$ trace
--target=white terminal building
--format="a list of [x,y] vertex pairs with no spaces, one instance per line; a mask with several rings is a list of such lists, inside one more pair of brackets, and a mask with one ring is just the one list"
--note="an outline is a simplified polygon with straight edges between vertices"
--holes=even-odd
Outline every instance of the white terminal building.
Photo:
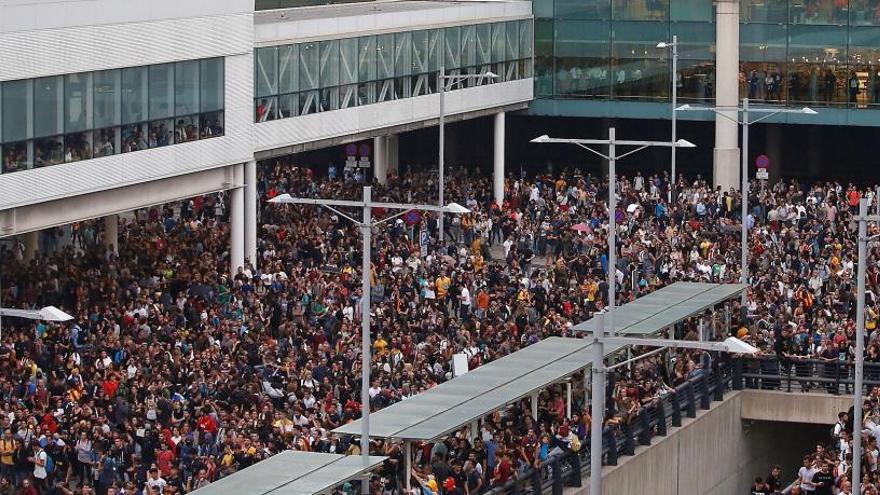
[[[219,191],[230,191],[231,259],[234,268],[257,256],[257,161],[294,153],[368,140],[374,177],[381,182],[398,167],[399,133],[437,125],[440,116],[439,73],[462,75],[497,74],[493,77],[472,77],[446,83],[444,114],[454,120],[494,117],[494,176],[504,178],[505,112],[524,110],[533,96],[533,37],[532,2],[525,0],[463,1],[384,1],[255,11],[254,0],[0,0],[0,237],[18,236],[30,257],[39,249],[40,230],[103,216],[106,241],[115,245],[119,213]],[[494,195],[501,198],[503,182],[496,179]]]

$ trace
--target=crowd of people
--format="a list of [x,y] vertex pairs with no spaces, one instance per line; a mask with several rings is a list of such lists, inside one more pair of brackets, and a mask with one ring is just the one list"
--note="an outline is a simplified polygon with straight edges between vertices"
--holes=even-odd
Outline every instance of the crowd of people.
[[[261,167],[258,259],[230,273],[228,201],[221,193],[147,210],[120,221],[118,247],[103,244],[100,223],[82,223],[71,234],[61,229],[43,234],[43,250],[33,260],[16,245],[0,245],[3,306],[28,307],[55,305],[76,317],[65,324],[4,320],[0,363],[0,494],[177,494],[195,490],[285,449],[358,454],[358,439],[334,435],[331,430],[360,416],[360,238],[356,227],[335,213],[317,208],[268,205],[265,200],[285,192],[298,196],[359,198],[361,186],[354,175],[330,176],[280,163]],[[492,203],[490,177],[461,172],[447,179],[445,197],[468,207],[472,213],[446,218],[448,238],[436,239],[436,217],[412,212],[374,229],[371,273],[372,379],[367,405],[376,411],[452,378],[451,355],[466,352],[470,369],[550,336],[575,336],[570,328],[607,305],[606,270],[614,269],[619,305],[675,281],[737,282],[739,275],[739,194],[715,189],[701,178],[677,180],[674,201],[668,203],[669,179],[663,175],[619,177],[619,205],[613,222],[620,236],[618,267],[607,266],[607,186],[599,179],[572,173],[506,180],[504,204]],[[853,265],[855,246],[851,217],[859,197],[871,194],[843,184],[778,182],[750,199],[750,288],[747,308],[734,308],[733,328],[712,324],[719,336],[731,331],[770,354],[824,356],[831,349],[850,358],[854,326]],[[554,451],[576,451],[587,443],[590,421],[584,391],[578,389],[569,419],[562,389],[544,390],[536,420],[521,403],[485,419],[476,437],[463,430],[441,442],[416,446],[413,473],[403,473],[402,445],[374,440],[370,450],[390,458],[373,479],[371,492],[400,492],[408,475],[434,494],[478,494],[542,464]],[[682,352],[643,359],[618,377],[604,422],[623,423],[705,366],[699,355]],[[435,202],[436,178],[428,173],[406,173],[374,187],[374,197],[399,202]],[[678,338],[697,338],[697,324],[689,321],[675,329]],[[869,272],[870,293],[879,294],[880,272],[873,265]],[[433,236],[423,254],[418,235],[423,228]],[[872,294],[868,311],[875,322],[880,311]]]

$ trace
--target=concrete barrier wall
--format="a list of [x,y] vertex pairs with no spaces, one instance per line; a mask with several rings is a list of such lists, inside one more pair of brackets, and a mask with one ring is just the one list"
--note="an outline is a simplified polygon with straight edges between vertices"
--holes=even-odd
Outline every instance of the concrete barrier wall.
[[754,420],[829,425],[833,424],[837,419],[837,414],[842,411],[848,411],[853,404],[853,395],[845,395],[837,396],[825,393],[809,393],[751,390],[741,392],[742,407],[742,418]]
[[[723,402],[712,404],[711,410],[699,412],[697,418],[684,420],[681,428],[670,430],[668,437],[654,437],[651,446],[638,448],[634,457],[620,457],[619,466],[603,468],[603,495],[655,494],[720,495],[733,495],[747,492],[755,476],[767,476],[772,465],[781,464],[785,478],[794,478],[802,456],[813,449],[817,441],[826,441],[827,427],[789,423],[756,422],[742,419],[743,406],[751,391],[728,393]],[[581,495],[589,493],[588,482],[583,488],[572,489],[568,495]],[[785,396],[770,400],[786,400]]]

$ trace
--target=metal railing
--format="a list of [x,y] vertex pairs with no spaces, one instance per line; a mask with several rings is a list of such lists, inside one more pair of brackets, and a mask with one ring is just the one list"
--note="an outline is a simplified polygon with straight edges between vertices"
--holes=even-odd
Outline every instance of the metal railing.
[[[666,435],[669,428],[681,426],[683,418],[695,418],[698,410],[709,410],[713,401],[722,401],[724,392],[733,382],[733,365],[723,364],[715,367],[709,372],[700,372],[654,402],[645,406],[628,422],[622,422],[612,427],[606,427],[603,436],[603,465],[617,466],[620,456],[634,455],[636,446],[649,446],[653,437]],[[503,486],[492,488],[485,493],[492,495],[505,495],[540,494],[547,491],[553,495],[561,495],[565,486],[581,487],[582,479],[590,474],[590,450],[587,438],[578,452],[564,452],[551,455],[539,467],[521,471]]]
[[[854,363],[850,361],[815,359],[781,359],[775,355],[740,359],[733,362],[733,386],[736,390],[742,388],[791,392],[825,392],[836,395],[843,393],[852,393],[854,385]],[[880,386],[880,362],[864,362],[864,383],[866,387]]]

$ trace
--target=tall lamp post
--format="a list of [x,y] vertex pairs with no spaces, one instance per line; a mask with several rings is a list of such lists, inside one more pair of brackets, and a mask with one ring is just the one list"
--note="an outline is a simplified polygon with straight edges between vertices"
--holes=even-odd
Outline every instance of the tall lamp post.
[[[570,139],[552,138],[544,134],[530,141],[534,143],[548,143],[571,144],[578,146],[608,161],[609,165],[609,190],[608,205],[609,211],[607,283],[609,287],[608,310],[611,332],[614,333],[614,310],[616,298],[616,222],[615,218],[616,204],[616,161],[649,147],[673,147],[692,148],[696,146],[692,143],[683,139],[675,142],[616,140],[616,128],[610,127],[608,139]],[[617,155],[617,146],[630,147],[636,148],[621,154]],[[607,145],[609,150],[607,155],[592,147]]]
[[[741,194],[742,198],[741,225],[741,283],[748,285],[749,270],[748,265],[748,191],[749,187],[748,174],[749,126],[758,123],[778,114],[793,114],[816,115],[816,111],[808,107],[796,109],[770,107],[766,108],[749,108],[749,98],[743,98],[741,107],[735,109],[727,107],[692,107],[686,104],[676,109],[678,111],[710,111],[719,116],[734,122],[742,126],[741,169]],[[743,291],[741,298],[741,310],[745,311],[747,300],[747,291]],[[749,112],[763,114],[762,116],[754,120],[749,120]],[[735,118],[727,114],[732,111],[737,111],[742,114],[741,118]]]
[[[445,72],[445,65],[441,65],[439,69],[438,80],[439,104],[439,129],[438,162],[439,170],[438,174],[439,190],[438,205],[444,205],[445,173],[445,101],[446,85],[468,80],[474,80],[481,81],[485,79],[492,80],[497,80],[500,76],[490,71],[485,73],[477,74],[453,74],[447,75]],[[438,226],[439,240],[441,244],[445,242],[444,235],[444,214],[441,210],[438,220]]]
[[[359,201],[306,198],[293,197],[287,193],[279,195],[268,201],[274,204],[297,204],[321,206],[352,222],[360,228],[362,236],[362,293],[361,304],[362,344],[362,361],[361,405],[362,411],[361,454],[366,466],[369,464],[369,418],[370,414],[369,395],[371,362],[370,313],[371,285],[370,287],[371,240],[372,228],[403,215],[411,210],[419,210],[458,214],[469,213],[468,209],[455,203],[444,206],[426,205],[413,205],[396,203],[374,202],[372,198],[372,188],[368,186],[363,188],[363,199]],[[399,210],[400,212],[381,220],[372,221],[372,208],[380,208],[388,210]],[[362,220],[360,221],[339,210],[338,207],[352,207],[362,209]],[[362,482],[362,493],[369,493],[369,479],[365,478]]]
[[858,244],[856,328],[855,371],[854,383],[853,414],[853,469],[851,493],[860,494],[861,462],[861,443],[863,388],[864,343],[865,321],[865,302],[866,292],[865,283],[867,259],[866,258],[867,242],[880,236],[867,237],[867,222],[880,222],[880,214],[868,215],[869,200],[862,198],[859,205],[859,215],[855,218],[858,222]]
[[[671,86],[671,142],[675,142],[677,137],[677,84],[678,72],[677,68],[678,56],[678,36],[673,34],[671,42],[660,41],[655,47],[662,49],[671,48],[672,61]],[[671,204],[673,200],[676,181],[676,154],[677,149],[673,146],[671,149],[671,178],[669,186],[668,201]]]
[[[602,426],[604,414],[604,393],[605,383],[603,363],[604,357],[604,343],[617,338],[614,323],[614,312],[616,296],[616,188],[616,161],[649,147],[677,147],[692,148],[696,145],[685,140],[670,142],[616,140],[616,128],[610,127],[608,139],[567,139],[553,138],[543,135],[532,140],[531,143],[549,143],[572,144],[609,161],[609,187],[608,210],[609,215],[608,234],[608,260],[607,281],[609,293],[607,311],[609,319],[609,337],[605,337],[604,322],[604,314],[600,315],[600,331],[594,338],[593,372],[592,377],[593,396],[591,413],[593,418],[591,432],[591,495],[601,494],[602,438]],[[621,154],[617,155],[617,146],[636,148]],[[592,147],[608,145],[607,155]],[[651,340],[651,345],[659,345],[660,340]]]

